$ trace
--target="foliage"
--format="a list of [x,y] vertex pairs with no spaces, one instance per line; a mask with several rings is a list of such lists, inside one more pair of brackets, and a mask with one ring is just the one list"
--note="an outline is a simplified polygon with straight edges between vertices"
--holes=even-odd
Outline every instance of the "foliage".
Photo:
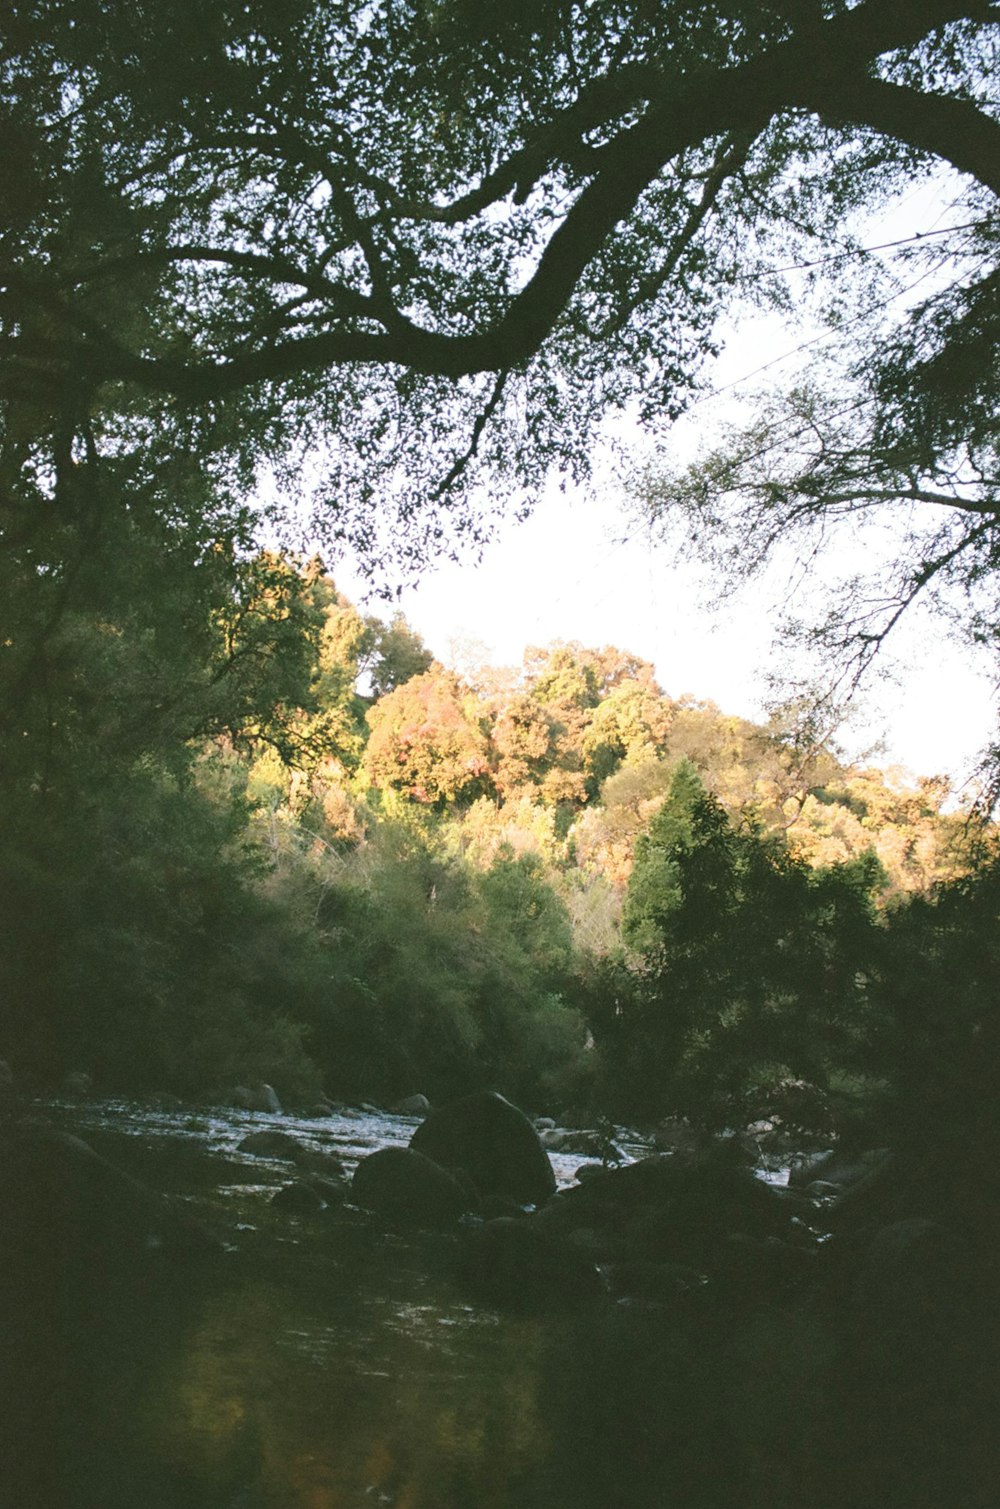
[[756,1089],[790,1076],[823,1085],[832,1066],[851,1064],[863,1039],[868,1008],[865,973],[871,966],[877,931],[873,901],[885,878],[874,856],[815,872],[793,858],[779,837],[767,837],[749,824],[737,828],[701,786],[690,766],[681,765],[637,855],[623,918],[624,936],[639,955],[626,971],[618,970],[616,1012],[603,1022],[605,1045],[622,1093],[632,1095],[648,1114],[680,1113],[703,1125],[731,1126],[747,1119]]
[[[819,665],[822,701],[832,705],[855,692],[903,619],[931,609],[968,644],[994,660],[1000,651],[996,582],[1000,560],[1000,464],[996,404],[1000,323],[997,274],[993,269],[971,289],[948,286],[917,307],[909,332],[884,356],[854,348],[846,372],[832,366],[760,406],[752,421],[678,474],[653,465],[636,484],[642,509],[658,533],[682,539],[727,588],[753,580],[777,561],[803,569],[809,588],[807,608],[782,613],[778,637]],[[979,226],[962,225],[962,258],[979,273],[989,266],[999,240],[995,204]],[[996,751],[985,750],[981,760],[986,810],[998,795]],[[833,575],[824,584],[819,565],[829,561]]]
[[627,946],[644,953],[662,943],[669,920],[681,901],[680,864],[685,851],[694,841],[695,818],[706,800],[705,789],[690,761],[681,761],[673,772],[665,800],[654,816],[647,831],[637,840],[634,865],[629,882],[623,915],[623,936]]
[[[838,959],[867,846],[884,855],[897,889],[917,889],[958,866],[956,821],[941,816],[944,786],[899,787],[873,772],[850,771],[795,721],[759,728],[703,704],[670,702],[635,655],[573,644],[528,651],[522,670],[477,692],[437,666],[404,621],[365,617],[339,593],[320,563],[250,549],[249,523],[218,480],[171,466],[155,449],[129,477],[128,509],[89,515],[91,492],[107,480],[85,468],[62,516],[29,533],[2,558],[13,588],[5,605],[7,720],[0,732],[4,792],[0,1036],[19,1069],[46,1079],[83,1064],[106,1086],[205,1094],[241,1079],[268,1079],[287,1097],[313,1097],[321,1085],[344,1097],[390,1099],[420,1088],[436,1097],[491,1084],[532,1105],[598,1104],[610,1085],[628,1111],[657,1109],[667,1094],[709,1120],[767,1069],[850,1058],[825,1044],[835,1012],[825,985],[799,1013],[807,988],[780,949],[817,964],[815,932]],[[788,828],[799,855],[829,859],[831,815],[851,869],[812,870],[764,833]],[[192,524],[186,488],[211,504],[213,526],[230,530],[223,545]],[[704,936],[670,965],[666,940],[698,916]],[[727,960],[719,1001],[699,977],[717,953]],[[644,966],[615,963],[622,929]],[[588,1048],[582,1008],[600,1046]],[[664,1010],[676,990],[685,1008]]]
[[793,290],[780,267],[851,257],[857,211],[944,161],[982,186],[971,208],[979,255],[956,259],[947,292],[874,341],[874,385],[889,402],[886,422],[944,445],[993,399],[985,375],[996,349],[991,195],[997,191],[996,7],[985,0],[831,0],[798,8],[773,0],[652,7],[634,0],[483,11],[461,2],[421,8],[405,0],[256,0],[205,7],[177,0],[123,18],[98,0],[13,0],[5,31],[0,102],[12,167],[4,182],[0,380],[6,403],[3,474],[31,465],[63,487],[75,466],[105,472],[150,438],[245,479],[265,461],[283,469],[314,441],[330,441],[316,496],[332,543],[349,537],[373,562],[392,555],[401,570],[486,525],[470,487],[487,473],[523,491],[553,464],[584,472],[596,424],[608,411],[633,406],[647,421],[675,417],[692,389],[721,311],[734,297],[786,302]]
[[488,778],[488,752],[486,736],[480,727],[473,702],[454,676],[438,665],[397,687],[369,709],[370,734],[365,759],[366,774],[373,785],[401,792],[421,804],[442,807],[450,802],[470,801],[482,793]]
[[643,679],[631,678],[619,680],[597,705],[583,738],[584,765],[587,772],[589,795],[595,796],[604,781],[624,765],[634,766],[661,756],[666,749],[673,718],[672,710],[649,675]]
[[332,878],[320,864],[317,874],[323,886],[315,910],[330,968],[330,989],[311,1025],[314,1050],[328,1080],[344,1095],[396,1098],[419,1089],[437,1099],[475,1088],[496,1087],[529,1104],[542,1104],[568,1082],[584,1045],[580,1019],[560,1000],[559,989],[567,970],[571,944],[566,914],[531,856],[505,855],[483,873],[442,855],[411,829],[382,822],[374,841],[374,854],[361,854]]
[[994,845],[990,844],[972,872],[913,899],[892,917],[880,974],[880,1029],[870,1049],[870,1065],[889,1085],[891,1109],[887,1117],[894,1141],[917,1157],[924,1157],[949,1180],[976,1187],[994,1164],[1000,1141],[998,1065],[1000,1060],[996,995],[998,919],[1000,915],[1000,870]]
[[848,861],[871,849],[885,868],[892,892],[927,893],[939,882],[955,878],[969,868],[971,834],[966,816],[941,810],[950,793],[946,782],[926,777],[911,785],[900,773],[869,770],[851,772],[826,786],[817,787],[806,796],[794,825],[787,830],[791,851],[815,867]]
[[5,811],[2,839],[0,968],[3,1040],[11,1046],[20,1071],[44,1082],[81,1067],[106,1089],[201,1093],[213,1086],[266,1079],[284,1093],[301,1095],[316,1087],[316,1070],[307,1057],[301,1024],[302,948],[296,919],[266,903],[255,887],[259,863],[241,840],[243,816],[237,806],[215,803],[173,776],[146,764],[118,781],[112,801],[102,792],[76,792],[70,801],[35,802],[24,812]]

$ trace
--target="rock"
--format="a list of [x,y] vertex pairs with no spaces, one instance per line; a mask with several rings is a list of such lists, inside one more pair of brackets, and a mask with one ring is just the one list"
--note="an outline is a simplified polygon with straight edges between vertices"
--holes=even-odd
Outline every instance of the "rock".
[[352,1202],[392,1221],[435,1228],[452,1226],[470,1207],[470,1199],[458,1181],[446,1170],[418,1151],[387,1146],[360,1160],[353,1176],[351,1194]]
[[66,1075],[63,1082],[64,1093],[71,1096],[85,1097],[90,1095],[93,1090],[93,1081],[92,1076],[84,1071],[73,1071]]
[[790,1169],[788,1183],[791,1188],[804,1187],[819,1179],[842,1186],[848,1186],[859,1182],[890,1157],[889,1149],[880,1148],[852,1154],[838,1149],[830,1149],[816,1154],[793,1158]]
[[109,1163],[79,1138],[60,1131],[23,1129],[6,1142],[0,1154],[0,1267],[6,1276],[15,1268],[32,1283],[37,1276],[71,1272],[85,1281],[103,1282],[123,1263],[144,1265],[160,1252],[171,1254],[216,1251],[221,1247],[214,1237],[164,1197]]
[[707,1276],[683,1264],[665,1262],[634,1261],[615,1264],[612,1268],[609,1277],[612,1292],[615,1296],[663,1303],[673,1301],[704,1286],[707,1282]]
[[272,1196],[270,1203],[274,1206],[295,1215],[310,1215],[318,1213],[324,1208],[325,1202],[320,1192],[313,1185],[297,1181],[279,1188]]
[[231,1104],[243,1110],[278,1114],[282,1114],[281,1102],[272,1086],[263,1082],[252,1088],[240,1085],[234,1087],[228,1097]]
[[[852,1447],[865,1466],[865,1491],[843,1498],[844,1503],[889,1504],[900,1509],[944,1505],[986,1509],[1000,1502],[1000,1477],[995,1448],[997,1403],[995,1261],[991,1250],[984,1272],[974,1247],[950,1225],[921,1216],[897,1220],[882,1226],[865,1246],[848,1298],[841,1368],[852,1395],[863,1402],[857,1416],[860,1435]],[[892,1478],[873,1483],[870,1465],[891,1464]]]
[[585,1157],[599,1158],[604,1162],[620,1163],[624,1161],[625,1154],[602,1133],[587,1129],[547,1129],[540,1132],[540,1140],[544,1148],[551,1151],[575,1153]]
[[798,1288],[815,1279],[815,1250],[803,1245],[797,1246],[773,1236],[762,1238],[736,1232],[728,1235],[713,1255],[713,1268],[744,1292],[757,1293],[762,1297]]
[[430,1102],[424,1094],[415,1094],[405,1098],[391,1108],[395,1114],[411,1116],[426,1116],[430,1109]]
[[459,1171],[463,1185],[472,1196],[473,1203],[484,1220],[505,1217],[520,1217],[524,1213],[521,1205],[508,1197],[496,1195],[486,1197],[480,1200],[469,1180]]
[[559,1241],[582,1248],[595,1260],[602,1263],[621,1260],[625,1255],[622,1249],[616,1224],[608,1220],[604,1211],[588,1209],[585,1202],[572,1198],[579,1191],[572,1189],[559,1192],[530,1216],[534,1230],[542,1231]]
[[350,1183],[345,1177],[337,1178],[310,1176],[308,1180],[309,1185],[319,1194],[325,1206],[331,1209],[337,1208],[345,1202],[350,1188]]
[[853,1300],[856,1318],[869,1336],[890,1334],[920,1344],[932,1335],[949,1331],[966,1318],[969,1299],[975,1288],[971,1253],[967,1243],[943,1225],[926,1218],[910,1218],[891,1223],[877,1231],[864,1256],[856,1282]]
[[753,1141],[766,1137],[778,1130],[778,1123],[770,1119],[759,1119],[748,1124],[744,1129],[747,1136]]
[[292,1156],[298,1167],[314,1175],[335,1179],[344,1175],[344,1166],[340,1159],[334,1154],[321,1150],[299,1146]]
[[238,1143],[236,1151],[254,1156],[292,1161],[301,1169],[309,1174],[336,1179],[343,1176],[344,1170],[341,1160],[334,1154],[305,1146],[289,1133],[274,1129],[263,1129],[248,1134]]
[[658,1154],[619,1169],[604,1169],[589,1176],[586,1182],[561,1193],[538,1216],[554,1229],[566,1231],[590,1226],[606,1234],[610,1254],[621,1260],[681,1261],[699,1268],[710,1264],[721,1243],[732,1231],[760,1238],[785,1235],[790,1217],[779,1194],[753,1176],[751,1171],[710,1160]]
[[315,1104],[307,1108],[305,1115],[308,1119],[323,1119],[331,1117],[336,1114],[333,1106],[324,1101]]
[[540,1133],[546,1131],[555,1129],[556,1124],[553,1118],[545,1116],[540,1116],[535,1118],[533,1123],[535,1127]]
[[247,1134],[237,1145],[237,1151],[251,1154],[255,1156],[288,1159],[298,1162],[308,1151],[293,1136],[279,1130],[267,1129]]
[[487,1222],[467,1237],[460,1267],[462,1278],[480,1297],[499,1304],[522,1307],[576,1304],[600,1297],[605,1290],[598,1268],[584,1253],[535,1225],[532,1219],[503,1217]]
[[893,1216],[909,1213],[900,1207],[909,1204],[907,1180],[894,1153],[880,1151],[871,1157],[863,1168],[842,1169],[839,1165],[823,1165],[824,1181],[839,1183],[842,1187],[838,1196],[829,1202],[824,1211],[824,1224],[833,1230],[888,1224]]
[[525,1114],[499,1094],[485,1091],[462,1097],[432,1111],[411,1138],[410,1147],[449,1169],[461,1169],[469,1176],[481,1196],[501,1195],[521,1204],[543,1204],[557,1188],[554,1172],[533,1124]]
[[593,1178],[598,1177],[605,1172],[605,1164],[593,1162],[591,1163],[586,1163],[577,1168],[574,1176],[578,1183],[584,1183]]
[[817,1201],[830,1199],[839,1196],[842,1192],[842,1186],[831,1181],[821,1180],[815,1180],[806,1186],[804,1193],[807,1198]]
[[263,1082],[259,1087],[259,1093],[263,1104],[261,1108],[273,1114],[282,1114],[282,1106],[279,1098],[272,1086]]
[[664,1120],[654,1131],[653,1140],[657,1149],[667,1152],[694,1153],[704,1146],[706,1139],[704,1134],[691,1127],[690,1123],[680,1117],[672,1117]]

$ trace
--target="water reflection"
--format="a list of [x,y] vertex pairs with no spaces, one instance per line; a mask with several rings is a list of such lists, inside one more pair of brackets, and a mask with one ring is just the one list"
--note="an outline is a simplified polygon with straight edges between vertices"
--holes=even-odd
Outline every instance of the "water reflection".
[[469,1308],[423,1282],[405,1299],[382,1298],[372,1293],[323,1292],[252,1280],[206,1298],[180,1349],[162,1360],[143,1412],[151,1450],[171,1471],[185,1470],[203,1486],[228,1479],[249,1504],[286,1509],[337,1509],[350,1505],[390,1504],[399,1509],[437,1509],[453,1505],[512,1506],[509,1483],[531,1473],[551,1450],[537,1383],[541,1323],[501,1324],[498,1317]]
[[[457,1236],[399,1237],[380,1232],[350,1210],[329,1223],[301,1223],[273,1212],[268,1197],[288,1175],[288,1164],[240,1157],[236,1146],[247,1130],[269,1124],[271,1117],[152,1114],[122,1103],[53,1110],[118,1165],[185,1200],[224,1236],[228,1248],[176,1271],[165,1258],[140,1271],[83,1271],[71,1253],[53,1253],[44,1281],[26,1285],[10,1329],[3,1328],[7,1367],[0,1407],[6,1426],[0,1500],[20,1509],[323,1509],[381,1505],[402,1509],[509,1509],[534,1502],[532,1486],[553,1450],[539,1363],[551,1337],[542,1318],[506,1317],[470,1303],[452,1277]],[[373,1146],[408,1142],[414,1123],[390,1117],[316,1124],[273,1120],[308,1144],[340,1153],[348,1167]]]
[[[81,1273],[65,1253],[6,1336],[9,1394],[0,1411],[12,1433],[0,1484],[15,1509],[419,1509],[721,1509],[737,1501],[801,1509],[801,1482],[780,1491],[772,1466],[791,1434],[787,1405],[824,1362],[802,1350],[791,1380],[771,1367],[755,1382],[755,1407],[749,1410],[731,1317],[606,1306],[583,1316],[502,1314],[471,1303],[455,1276],[458,1235],[392,1236],[349,1210],[327,1220],[298,1221],[273,1211],[268,1198],[289,1167],[237,1155],[239,1138],[269,1117],[145,1117],[126,1106],[90,1107],[86,1136],[155,1187],[172,1190],[223,1231],[229,1248],[177,1269],[164,1260],[138,1272]],[[389,1117],[340,1124],[273,1122],[323,1150],[337,1147],[348,1162],[376,1145],[408,1142],[413,1123]],[[791,1338],[780,1333],[773,1354],[792,1355]]]

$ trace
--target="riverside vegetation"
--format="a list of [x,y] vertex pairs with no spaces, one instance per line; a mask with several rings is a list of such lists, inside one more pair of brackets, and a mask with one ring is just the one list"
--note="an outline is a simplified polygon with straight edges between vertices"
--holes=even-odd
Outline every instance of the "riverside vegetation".
[[115,604],[83,604],[49,633],[45,682],[26,694],[6,741],[3,862],[2,1043],[18,1077],[45,1086],[84,1071],[106,1092],[204,1094],[266,1080],[284,1101],[445,1096],[491,1086],[534,1108],[648,1120],[679,1113],[712,1128],[757,1120],[784,1082],[802,1080],[837,1101],[837,1115],[912,1115],[903,1107],[932,1093],[965,1101],[959,1086],[986,1032],[987,965],[968,943],[998,884],[992,834],[946,808],[947,784],[847,767],[789,708],[762,727],[660,691],[647,664],[628,652],[563,645],[528,652],[518,671],[447,672],[402,621],[365,617],[340,595],[319,564],[266,555],[203,565],[164,600],[138,567]]

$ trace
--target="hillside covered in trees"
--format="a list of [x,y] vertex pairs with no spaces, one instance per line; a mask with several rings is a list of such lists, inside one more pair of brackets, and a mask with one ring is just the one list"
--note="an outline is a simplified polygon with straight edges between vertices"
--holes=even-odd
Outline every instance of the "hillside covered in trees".
[[[104,1089],[206,1098],[263,1079],[303,1105],[323,1091],[348,1100],[497,1087],[532,1107],[651,1120],[675,1112],[712,1125],[751,1115],[782,1082],[799,1079],[852,1103],[892,1098],[894,1041],[922,1010],[925,968],[943,969],[993,881],[992,837],[949,806],[946,782],[847,766],[792,708],[758,726],[699,701],[666,697],[647,662],[623,649],[562,644],[526,650],[521,667],[458,676],[443,667],[398,614],[387,623],[346,601],[317,560],[212,549],[192,560],[189,539],[159,540],[155,569],[136,535],[112,534],[83,566],[56,621],[39,623],[37,590],[4,650],[13,695],[4,732],[2,1042],[17,1071],[46,1086],[83,1069]],[[946,1034],[978,1030],[979,999],[973,987]],[[109,556],[131,549],[129,573],[108,601]],[[924,1067],[939,1071],[931,1037]]]

